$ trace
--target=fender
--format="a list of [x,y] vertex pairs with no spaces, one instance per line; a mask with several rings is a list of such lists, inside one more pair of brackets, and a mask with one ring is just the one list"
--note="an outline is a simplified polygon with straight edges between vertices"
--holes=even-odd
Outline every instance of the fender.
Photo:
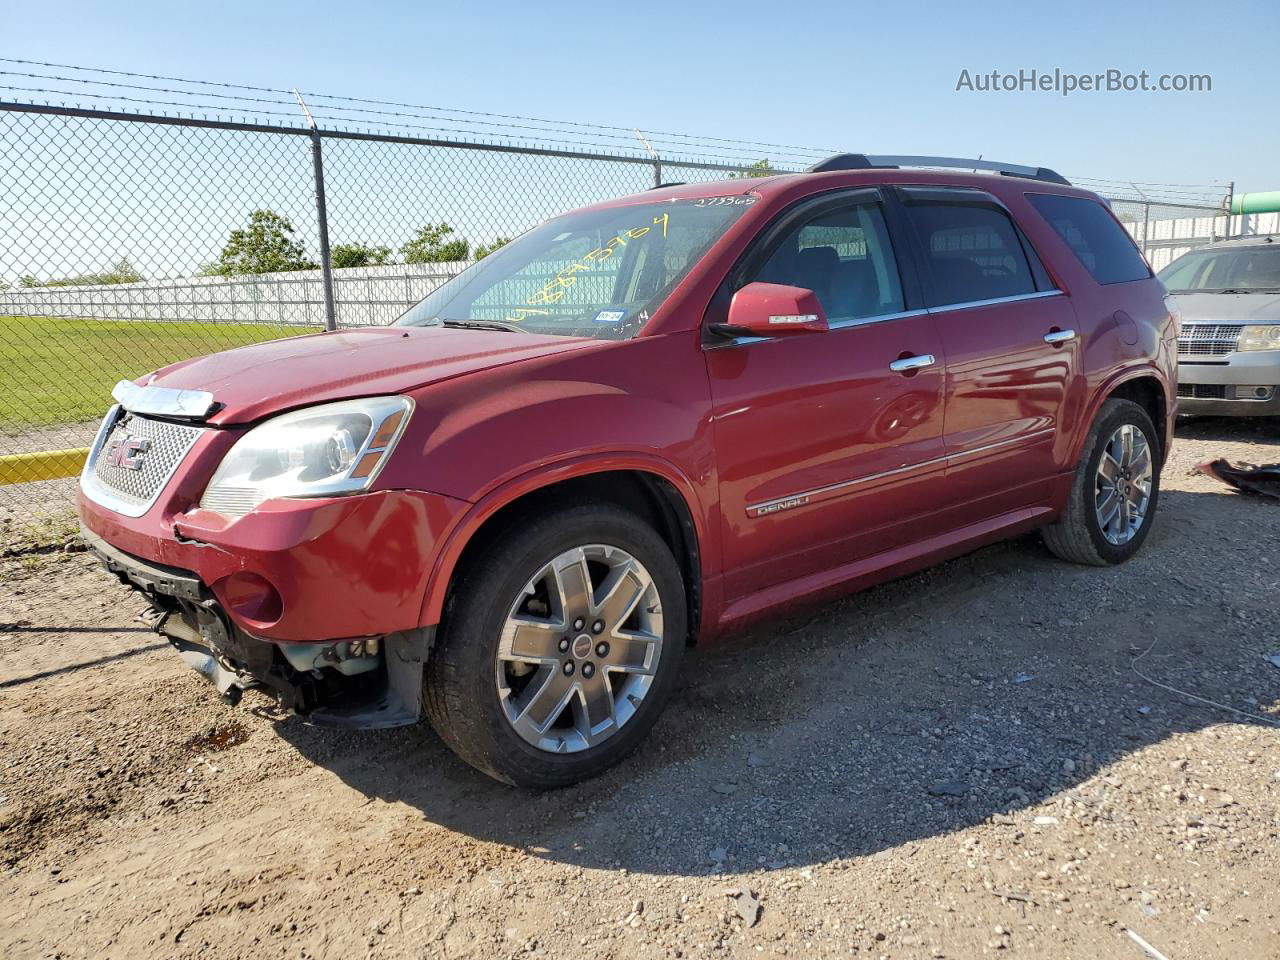
[[693,520],[702,577],[705,582],[720,566],[720,552],[717,538],[708,534],[708,529],[717,529],[717,525],[709,522],[694,485],[682,471],[669,461],[652,454],[619,451],[602,454],[570,456],[551,463],[531,466],[524,472],[487,493],[461,514],[443,538],[426,585],[419,622],[423,626],[439,624],[447,591],[462,553],[474,534],[499,510],[528,494],[566,480],[603,472],[627,470],[652,474],[669,482],[676,488]]
[[1166,423],[1154,425],[1161,432],[1163,453],[1167,459],[1171,437],[1169,422],[1174,412],[1176,398],[1170,395],[1169,383],[1160,368],[1148,361],[1137,361],[1114,371],[1095,389],[1091,391],[1092,399],[1072,442],[1072,463],[1077,464],[1081,455],[1084,443],[1102,405],[1118,387],[1129,381],[1150,377],[1158,380],[1164,392]]

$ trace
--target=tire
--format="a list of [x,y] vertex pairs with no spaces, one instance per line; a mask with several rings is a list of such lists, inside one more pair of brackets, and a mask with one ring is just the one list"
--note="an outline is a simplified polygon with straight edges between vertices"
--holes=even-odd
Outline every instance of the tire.
[[[502,782],[530,788],[557,788],[594,776],[631,754],[652,727],[674,686],[688,633],[685,588],[680,568],[663,539],[640,518],[609,503],[591,502],[549,510],[516,522],[469,564],[447,602],[438,639],[425,667],[424,711],[439,736],[463,760]],[[572,587],[587,575],[592,579],[592,597]],[[531,651],[539,656],[535,663],[510,658]],[[538,720],[553,713],[555,722],[543,731]],[[581,609],[591,621],[574,630]],[[634,611],[618,620],[613,614],[625,608]],[[530,594],[525,588],[541,574]]]
[[[1150,417],[1141,406],[1129,400],[1115,398],[1105,401],[1083,445],[1083,456],[1077,466],[1066,508],[1056,522],[1042,529],[1043,538],[1050,551],[1059,558],[1077,563],[1098,566],[1114,565],[1127,561],[1140,549],[1150,531],[1158,504],[1161,462],[1160,441]],[[1141,521],[1124,542],[1117,543],[1110,538],[1099,517],[1098,501],[1099,467],[1111,439],[1126,426],[1142,433],[1150,459],[1149,493]]]

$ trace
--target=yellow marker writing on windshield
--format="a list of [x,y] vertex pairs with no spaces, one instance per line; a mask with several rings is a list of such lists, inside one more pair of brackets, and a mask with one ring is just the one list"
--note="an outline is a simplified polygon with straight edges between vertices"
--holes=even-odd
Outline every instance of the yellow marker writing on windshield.
[[[531,315],[545,315],[551,311],[531,309],[532,305],[560,303],[565,295],[565,290],[576,283],[575,273],[590,270],[593,265],[604,262],[612,257],[616,247],[625,246],[628,239],[637,239],[651,232],[652,226],[639,226],[614,236],[602,247],[584,254],[581,261],[572,264],[558,272],[555,277],[548,281],[525,302],[531,306],[515,308],[513,314],[506,317],[506,321],[518,323]],[[664,212],[661,216],[653,217],[653,224],[661,224],[663,238],[667,236],[669,214]]]

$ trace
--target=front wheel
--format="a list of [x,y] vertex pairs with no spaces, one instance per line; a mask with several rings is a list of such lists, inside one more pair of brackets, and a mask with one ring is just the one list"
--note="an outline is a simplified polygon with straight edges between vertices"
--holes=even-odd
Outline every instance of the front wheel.
[[423,707],[438,734],[462,759],[499,780],[518,785],[543,788],[566,785],[601,772],[633,751],[653,725],[674,683],[687,634],[685,591],[679,567],[664,541],[639,517],[609,504],[594,503],[551,510],[516,527],[492,543],[468,567],[448,603],[438,643],[427,663]]
[[1135,402],[1118,398],[1105,401],[1086,439],[1083,456],[1077,467],[1066,509],[1057,521],[1042,531],[1048,549],[1060,558],[1079,563],[1102,566],[1123,563],[1137,552],[1149,533],[1159,498],[1160,448],[1155,428],[1147,412]]

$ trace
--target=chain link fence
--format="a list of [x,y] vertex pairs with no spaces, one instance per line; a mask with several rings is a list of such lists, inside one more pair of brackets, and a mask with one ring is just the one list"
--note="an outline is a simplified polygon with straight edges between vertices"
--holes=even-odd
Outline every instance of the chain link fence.
[[1176,203],[1129,197],[1109,197],[1113,210],[1142,250],[1154,270],[1158,271],[1189,250],[1235,234],[1240,228],[1226,213],[1227,195],[1218,203]]
[[[447,279],[522,231],[561,211],[670,182],[690,182],[801,168],[804,163],[751,164],[739,157],[661,157],[646,143],[642,152],[560,149],[250,122],[235,122],[29,104],[0,103],[0,516],[0,526],[13,530],[35,519],[67,513],[75,499],[74,464],[81,462],[115,383],[178,360],[257,342],[332,327],[389,323]],[[1215,208],[1122,198],[1115,210],[1149,253],[1157,243],[1160,221],[1213,214]]]
[[116,382],[187,357],[331,327],[388,324],[444,281],[522,231],[566,209],[649,188],[660,182],[720,179],[744,173],[744,164],[688,159],[666,162],[650,157],[144,115],[0,103],[0,525],[66,512],[73,502],[76,479],[64,476],[91,440]]

